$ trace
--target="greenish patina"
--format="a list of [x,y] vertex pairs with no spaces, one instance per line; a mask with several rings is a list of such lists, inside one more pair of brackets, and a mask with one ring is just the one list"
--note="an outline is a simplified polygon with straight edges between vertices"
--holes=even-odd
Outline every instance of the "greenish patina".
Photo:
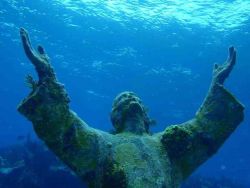
[[49,59],[43,48],[39,46],[37,52],[32,48],[27,32],[21,28],[20,33],[25,52],[27,56],[35,67],[39,78],[37,82],[30,76],[27,77],[27,83],[33,91],[24,99],[18,107],[19,112],[21,113],[31,121],[37,134],[55,154],[91,187],[98,188],[116,187],[123,188],[177,188],[183,180],[189,176],[192,172],[214,154],[240,123],[244,117],[243,113],[244,107],[223,86],[224,81],[229,75],[236,61],[236,52],[233,47],[229,48],[229,57],[225,64],[219,66],[215,65],[213,73],[213,77],[209,92],[203,103],[193,119],[180,125],[174,125],[167,127],[165,131],[155,134],[149,134],[149,127],[153,121],[148,117],[146,109],[139,98],[133,92],[124,92],[117,96],[113,104],[111,115],[111,120],[115,128],[115,133],[112,134],[91,128],[83,121],[73,111],[69,109],[69,98],[63,86],[57,80],[54,71],[49,62]]

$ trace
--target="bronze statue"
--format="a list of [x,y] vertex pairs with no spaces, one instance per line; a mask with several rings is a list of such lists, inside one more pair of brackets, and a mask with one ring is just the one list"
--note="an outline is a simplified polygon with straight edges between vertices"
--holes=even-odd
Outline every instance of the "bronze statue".
[[198,167],[218,151],[219,148],[230,135],[243,120],[244,116],[243,112],[244,108],[231,93],[226,90],[223,86],[224,82],[231,72],[236,61],[236,52],[234,47],[229,47],[229,56],[227,60],[223,65],[214,65],[212,82],[206,98],[194,118],[182,124],[168,126],[164,131],[154,134],[149,134],[149,126],[151,121],[141,100],[132,92],[124,92],[117,96],[114,101],[111,114],[111,120],[116,132],[113,134],[94,129],[89,126],[74,113],[69,107],[69,98],[62,84],[58,82],[56,76],[43,47],[39,46],[36,52],[32,47],[27,32],[21,27],[20,32],[23,45],[26,55],[34,66],[40,80],[36,81],[30,76],[27,77],[27,82],[33,91],[24,99],[18,107],[18,111],[26,117],[33,123],[34,129],[37,134],[55,154],[91,187],[100,188],[176,188]]

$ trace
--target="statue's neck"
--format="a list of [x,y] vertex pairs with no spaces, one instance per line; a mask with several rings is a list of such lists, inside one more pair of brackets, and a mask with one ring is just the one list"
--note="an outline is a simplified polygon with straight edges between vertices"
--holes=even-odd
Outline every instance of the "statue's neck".
[[145,125],[143,120],[142,119],[132,118],[131,119],[127,119],[124,125],[124,127],[125,127],[123,132],[130,132],[134,134],[141,135],[145,133],[147,133],[145,129]]

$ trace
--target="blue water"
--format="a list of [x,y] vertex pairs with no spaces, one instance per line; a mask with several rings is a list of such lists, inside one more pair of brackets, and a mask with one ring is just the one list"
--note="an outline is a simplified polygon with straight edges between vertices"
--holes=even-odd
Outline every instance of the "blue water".
[[48,53],[55,69],[59,80],[64,84],[71,98],[71,106],[90,126],[107,131],[112,129],[109,116],[113,99],[120,91],[131,90],[138,94],[149,109],[150,116],[157,121],[157,125],[151,128],[154,132],[163,130],[168,125],[180,123],[192,118],[206,95],[211,79],[212,68],[214,63],[223,63],[226,59],[228,46],[233,45],[238,49],[237,64],[226,84],[227,88],[245,105],[245,120],[215,156],[200,168],[196,173],[216,177],[224,176],[236,181],[242,182],[250,187],[250,151],[248,143],[250,143],[250,109],[250,78],[250,0],[208,0],[204,1],[192,0],[183,1],[161,0],[150,1],[142,0],[120,1],[88,0],[0,0],[0,55],[1,59],[0,78],[1,82],[0,93],[0,146],[8,146],[18,142],[20,137],[29,134],[36,138],[30,123],[16,111],[17,104],[30,92],[24,83],[24,76],[29,73],[35,75],[34,69],[25,56],[19,38],[19,28],[24,27],[29,31],[33,45],[42,44]]

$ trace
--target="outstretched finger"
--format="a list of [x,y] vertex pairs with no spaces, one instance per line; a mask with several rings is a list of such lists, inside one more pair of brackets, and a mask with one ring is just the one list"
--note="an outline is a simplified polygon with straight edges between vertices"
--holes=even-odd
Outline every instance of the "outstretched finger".
[[221,73],[221,79],[223,80],[222,84],[225,80],[229,75],[233,69],[234,66],[236,62],[236,51],[234,47],[230,47],[229,50],[229,55],[227,63],[224,67],[223,71]]
[[233,68],[236,63],[236,51],[234,47],[230,47],[229,50],[229,58],[228,63],[226,68],[227,68],[229,72],[231,72]]
[[36,54],[36,53],[32,47],[32,45],[31,45],[28,33],[24,28],[20,28],[20,34],[22,41],[23,47],[26,54],[26,55],[35,67],[37,66],[39,58]]
[[219,66],[217,65],[214,66],[214,81],[222,85],[225,81],[226,79],[230,74],[233,69],[234,66],[236,62],[236,51],[234,47],[231,47],[227,50],[229,50],[229,54],[226,63],[223,64]]
[[36,70],[39,78],[39,81],[41,81],[48,78],[51,79],[56,79],[55,76],[53,69],[50,65],[48,56],[47,56],[43,47],[39,45],[37,49],[37,52],[33,49],[29,38],[28,33],[24,28],[20,28],[20,34],[25,52],[27,56],[31,62],[35,67]]
[[236,51],[234,47],[232,46],[230,47],[229,48],[229,56],[227,61],[229,65],[230,66],[234,65],[236,62]]
[[40,55],[45,55],[45,51],[43,47],[40,45],[38,45],[37,50],[38,51]]
[[233,46],[229,47],[228,51],[229,49],[229,55],[230,59],[231,59],[235,50]]

